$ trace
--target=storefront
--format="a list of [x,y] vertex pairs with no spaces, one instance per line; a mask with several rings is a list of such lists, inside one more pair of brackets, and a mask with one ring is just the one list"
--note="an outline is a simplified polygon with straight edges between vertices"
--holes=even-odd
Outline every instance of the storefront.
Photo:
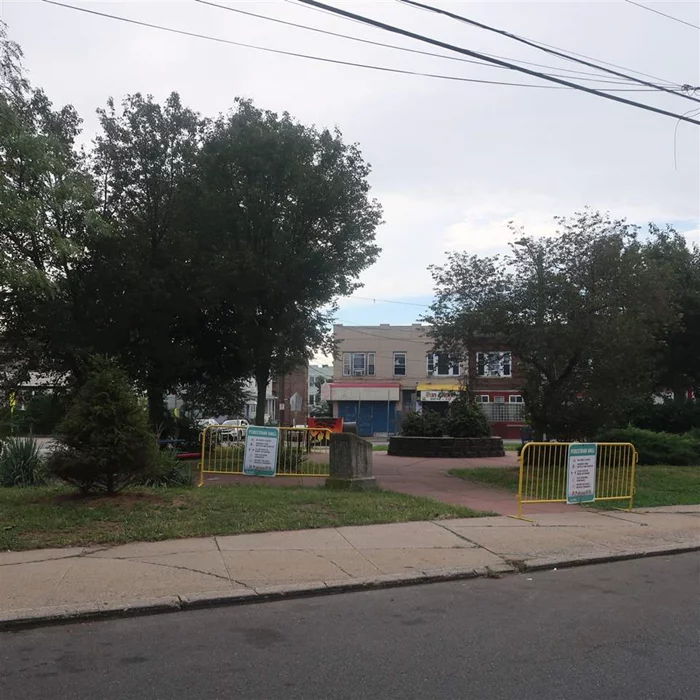
[[444,413],[448,410],[449,405],[459,394],[460,385],[456,382],[451,383],[437,384],[418,384],[417,389],[417,401],[416,406],[418,411],[432,411],[440,413]]
[[351,383],[335,382],[330,384],[327,390],[329,399],[332,403],[335,417],[342,418],[345,423],[356,423],[358,434],[363,437],[381,436],[395,434],[397,424],[396,415],[400,398],[400,383]]

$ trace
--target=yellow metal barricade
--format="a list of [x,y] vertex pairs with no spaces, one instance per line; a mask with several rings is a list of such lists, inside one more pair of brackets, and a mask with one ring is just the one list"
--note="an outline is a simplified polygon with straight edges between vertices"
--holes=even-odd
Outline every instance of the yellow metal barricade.
[[[518,517],[522,517],[523,505],[540,503],[567,502],[567,479],[570,446],[576,443],[538,442],[528,442],[522,448],[519,460],[519,479],[517,496],[518,506]],[[596,454],[595,501],[628,500],[628,509],[633,508],[636,468],[638,455],[633,445],[629,443],[596,443]]]
[[[281,427],[280,430],[276,472],[278,476],[309,477],[325,477],[329,475],[330,430],[318,428],[296,428]],[[243,471],[247,426],[237,426],[215,425],[204,429],[201,436],[200,486],[204,485],[204,474],[219,474],[242,475]]]

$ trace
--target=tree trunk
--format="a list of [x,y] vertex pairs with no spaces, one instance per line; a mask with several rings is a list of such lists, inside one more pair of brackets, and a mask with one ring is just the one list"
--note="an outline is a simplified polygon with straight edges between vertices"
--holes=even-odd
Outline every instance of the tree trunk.
[[164,398],[163,400],[164,393],[162,389],[154,388],[152,387],[147,389],[147,396],[149,421],[154,430],[159,431],[164,421],[165,415]]
[[266,392],[270,374],[269,367],[268,366],[256,368],[255,376],[257,387],[257,398],[256,407],[255,424],[260,426],[265,424]]

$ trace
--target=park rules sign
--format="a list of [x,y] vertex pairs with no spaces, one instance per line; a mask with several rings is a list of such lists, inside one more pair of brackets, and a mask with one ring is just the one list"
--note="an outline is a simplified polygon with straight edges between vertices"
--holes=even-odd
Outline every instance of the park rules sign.
[[276,474],[280,429],[271,427],[248,426],[246,433],[245,450],[243,468],[243,474],[251,476],[274,477]]
[[597,447],[596,443],[572,443],[569,448],[567,482],[567,504],[576,504],[595,501],[596,477]]

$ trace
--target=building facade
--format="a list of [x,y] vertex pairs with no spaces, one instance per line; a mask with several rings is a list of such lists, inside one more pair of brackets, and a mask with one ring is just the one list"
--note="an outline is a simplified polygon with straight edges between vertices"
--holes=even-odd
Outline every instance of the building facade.
[[334,416],[357,423],[358,433],[364,436],[395,434],[398,430],[402,413],[429,410],[444,412],[460,390],[468,385],[491,422],[493,433],[508,438],[518,438],[523,424],[523,404],[517,377],[517,363],[507,349],[484,343],[473,349],[466,364],[434,350],[432,341],[427,335],[429,327],[422,324],[404,326],[381,324],[377,326],[334,326],[334,336],[337,346],[332,382],[324,387],[325,398],[332,402]]
[[310,411],[315,408],[319,407],[323,401],[321,391],[322,385],[332,381],[334,369],[332,365],[320,365],[310,364],[308,372],[308,406]]

